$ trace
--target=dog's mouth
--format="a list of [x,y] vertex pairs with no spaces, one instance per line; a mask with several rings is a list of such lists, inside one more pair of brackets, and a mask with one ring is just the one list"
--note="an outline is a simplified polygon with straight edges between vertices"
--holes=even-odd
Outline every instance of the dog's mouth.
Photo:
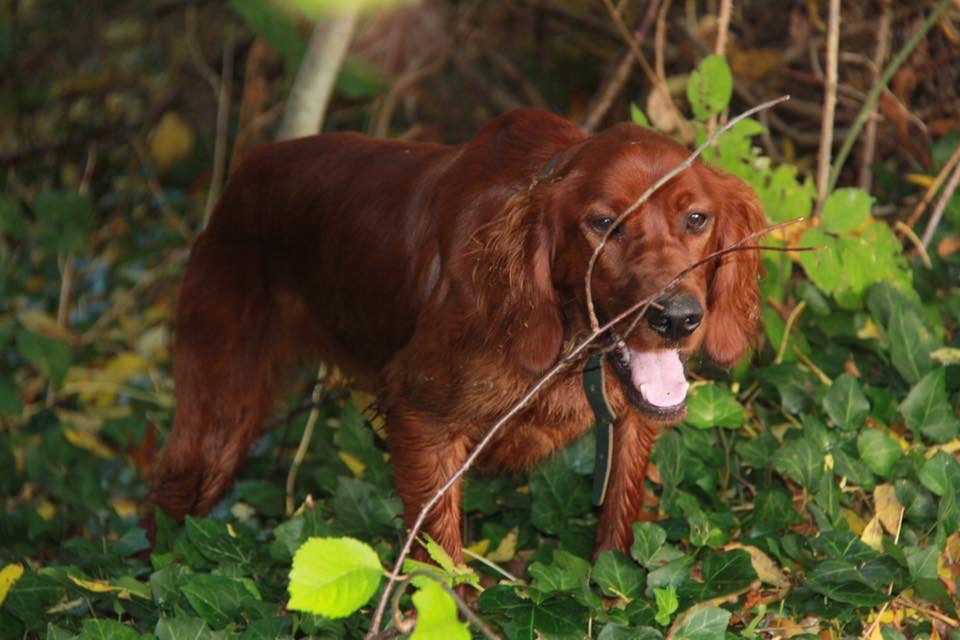
[[614,335],[612,348],[609,355],[612,367],[626,393],[628,399],[638,411],[662,421],[680,420],[686,409],[686,397],[689,386],[684,373],[684,365],[681,353],[678,349],[666,349],[647,351],[638,351],[628,346],[621,337]]

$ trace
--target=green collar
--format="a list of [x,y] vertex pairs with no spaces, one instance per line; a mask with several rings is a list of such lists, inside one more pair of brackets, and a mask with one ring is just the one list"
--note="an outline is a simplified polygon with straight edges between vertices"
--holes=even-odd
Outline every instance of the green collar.
[[611,468],[611,459],[613,443],[613,424],[616,418],[605,395],[605,368],[603,364],[603,355],[599,353],[592,356],[587,362],[583,372],[583,385],[584,391],[595,417],[596,446],[592,500],[595,506],[602,505],[607,489]]

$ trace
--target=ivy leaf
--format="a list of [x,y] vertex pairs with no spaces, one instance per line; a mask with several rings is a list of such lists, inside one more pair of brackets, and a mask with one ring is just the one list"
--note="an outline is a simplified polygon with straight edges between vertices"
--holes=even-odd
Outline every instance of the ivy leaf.
[[798,247],[824,247],[818,250],[801,252],[798,257],[800,262],[811,281],[824,293],[832,294],[840,286],[842,273],[837,243],[835,239],[818,228],[809,228],[802,234]]
[[697,428],[706,429],[716,426],[731,428],[739,428],[743,423],[745,416],[743,408],[737,401],[732,392],[716,383],[711,382],[702,385],[698,385],[688,400],[688,412],[686,421]]
[[825,596],[830,599],[860,607],[875,607],[886,601],[888,597],[885,593],[875,588],[852,563],[840,560],[825,560],[815,567],[808,577],[806,585],[812,590]]
[[657,623],[665,626],[669,623],[672,616],[679,608],[679,604],[676,592],[672,585],[665,588],[658,588],[654,589],[654,593],[657,610],[655,617]]
[[869,219],[872,201],[871,196],[866,192],[857,188],[842,188],[836,190],[827,197],[821,213],[821,222],[824,229],[829,233],[838,234],[848,233],[859,228]]
[[954,457],[941,450],[925,461],[918,474],[919,479],[925,487],[938,496],[942,497],[953,491],[955,487],[960,487],[960,465]]
[[725,633],[731,616],[730,612],[718,607],[710,607],[697,610],[685,619],[683,623],[673,636],[677,640],[719,640],[725,637]]
[[958,419],[954,414],[946,394],[945,377],[945,368],[938,368],[924,376],[910,391],[898,408],[904,417],[907,425],[916,433],[920,433],[938,443],[947,442],[958,436]]
[[888,333],[890,344],[892,363],[907,382],[915,383],[934,366],[929,354],[933,350],[932,339],[929,331],[917,313],[911,309],[896,305],[891,312]]
[[788,443],[781,447],[773,456],[774,467],[781,473],[800,484],[808,490],[813,492],[817,488],[823,468],[824,454],[822,449],[804,437]]
[[634,540],[630,550],[630,556],[642,565],[647,566],[663,546],[666,540],[666,533],[664,529],[655,523],[649,522],[640,522],[632,524],[632,529],[634,536]]
[[875,474],[888,479],[895,463],[902,457],[903,453],[896,441],[885,432],[875,429],[864,429],[857,438],[857,445],[860,456],[865,465]]
[[870,404],[862,390],[858,380],[852,376],[845,373],[834,380],[823,400],[823,408],[838,427],[845,430],[854,430],[861,427],[870,410]]
[[366,603],[377,590],[383,574],[383,570],[376,552],[368,545],[352,538],[310,538],[294,555],[289,587],[290,597],[287,607],[293,610],[299,610],[334,618],[347,617]]
[[27,330],[22,330],[17,333],[16,340],[17,350],[23,358],[38,370],[50,378],[51,382],[55,385],[60,385],[70,366],[72,358],[72,348],[67,342],[37,334]]
[[92,618],[83,620],[81,637],[90,640],[139,640],[141,636],[137,633],[135,629],[118,621],[104,618]]
[[695,117],[699,120],[704,121],[710,117],[719,113],[728,106],[733,91],[733,78],[727,61],[720,55],[713,54],[705,57],[691,74],[687,86],[687,95]]
[[212,627],[216,629],[222,628],[237,618],[247,603],[260,599],[251,583],[221,575],[205,574],[194,574],[185,578],[181,590],[194,610]]
[[432,580],[426,580],[418,591],[412,595],[412,600],[417,610],[417,619],[415,627],[410,640],[469,640],[471,636],[465,625],[458,620],[456,603],[440,584]]
[[606,596],[618,596],[630,599],[642,596],[645,586],[645,572],[620,551],[609,550],[599,554],[590,577],[600,587]]
[[231,564],[239,566],[246,566],[253,560],[254,556],[253,550],[235,537],[230,535],[225,524],[211,519],[187,516],[185,523],[187,535],[191,542],[202,555],[212,562],[220,564]]
[[554,552],[550,566],[540,562],[533,562],[527,570],[534,579],[532,586],[544,592],[569,591],[579,589],[590,574],[590,564],[585,560],[568,552],[559,549]]
[[534,469],[530,475],[529,484],[532,496],[531,519],[535,526],[545,532],[555,534],[566,528],[571,518],[579,516],[590,510],[590,483],[588,479],[577,474],[565,464],[559,456],[555,456]]
[[482,614],[501,614],[510,620],[509,625],[501,623],[502,627],[509,627],[508,637],[523,638],[537,638],[537,632],[550,636],[582,637],[584,623],[586,619],[586,610],[568,596],[553,596],[537,601],[530,598],[521,598],[512,586],[496,585],[486,589],[480,596],[478,603]]

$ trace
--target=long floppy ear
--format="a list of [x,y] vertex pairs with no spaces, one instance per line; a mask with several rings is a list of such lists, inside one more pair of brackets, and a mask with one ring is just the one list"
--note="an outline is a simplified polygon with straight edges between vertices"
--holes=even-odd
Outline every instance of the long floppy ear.
[[481,238],[482,246],[476,266],[477,301],[480,319],[487,323],[488,346],[497,349],[506,347],[514,360],[532,373],[541,373],[555,362],[561,350],[563,338],[562,316],[551,276],[553,253],[553,232],[547,220],[532,209],[529,189],[509,198],[500,215],[485,228],[486,238]]
[[[757,330],[759,301],[758,279],[761,269],[759,252],[755,249],[728,253],[717,260],[708,291],[708,314],[704,347],[710,358],[721,367],[728,367],[736,363],[748,349]],[[715,222],[715,251],[732,245],[765,226],[765,217],[756,196],[748,186],[737,178],[726,174],[718,176],[722,179],[721,207]]]

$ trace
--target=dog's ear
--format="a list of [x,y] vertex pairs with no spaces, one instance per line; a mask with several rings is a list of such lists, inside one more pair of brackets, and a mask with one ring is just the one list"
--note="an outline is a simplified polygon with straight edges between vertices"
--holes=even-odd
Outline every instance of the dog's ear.
[[[748,349],[757,330],[759,301],[758,279],[761,268],[759,252],[755,250],[744,250],[729,253],[719,258],[714,266],[708,293],[708,314],[704,347],[709,357],[720,366],[728,367],[736,363]],[[721,204],[719,214],[716,218],[714,235],[715,241],[714,250],[719,250],[730,246],[765,226],[765,218],[758,200],[750,187],[734,176],[720,175],[722,187],[719,197]]]
[[496,349],[506,348],[515,361],[532,373],[541,373],[555,362],[561,350],[563,338],[563,321],[551,275],[553,256],[553,232],[546,219],[531,208],[529,192],[525,191],[510,198],[501,214],[486,230],[482,254],[475,267],[481,271],[476,279],[480,320],[488,324],[486,333],[493,340],[507,338],[506,343],[487,345]]

